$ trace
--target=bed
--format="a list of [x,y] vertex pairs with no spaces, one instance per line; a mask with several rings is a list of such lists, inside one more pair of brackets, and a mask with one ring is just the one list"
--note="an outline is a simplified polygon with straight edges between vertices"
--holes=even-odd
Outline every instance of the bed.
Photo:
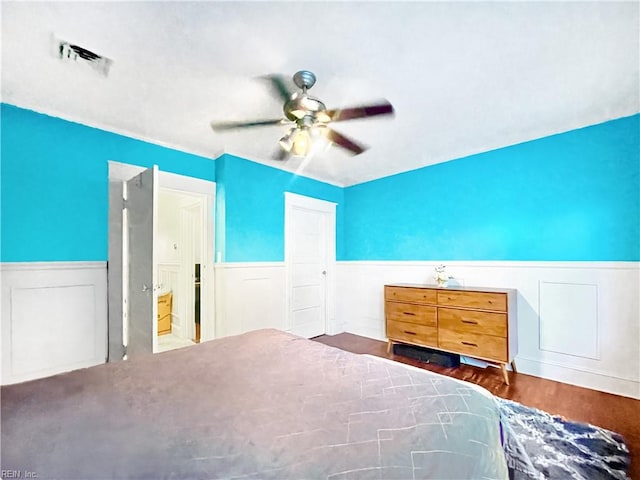
[[337,480],[358,479],[508,479],[498,407],[489,393],[471,384],[375,357],[350,353],[275,330],[260,330],[147,357],[103,365],[2,388],[2,469],[33,473],[37,478],[84,479],[289,479],[304,478]]

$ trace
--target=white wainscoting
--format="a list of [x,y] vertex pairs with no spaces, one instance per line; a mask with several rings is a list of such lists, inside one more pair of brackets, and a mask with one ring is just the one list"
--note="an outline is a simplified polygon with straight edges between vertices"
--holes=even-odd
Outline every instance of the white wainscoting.
[[287,330],[286,321],[286,274],[284,262],[271,262],[249,263],[239,262],[237,263],[219,263],[215,265],[216,303],[216,338],[239,334],[262,328],[276,328],[282,330]]
[[[284,262],[257,262],[253,263],[236,262],[232,263],[219,263],[215,264],[216,300],[216,338],[233,335],[264,328],[274,328],[290,332],[291,326],[287,324],[286,305],[287,305],[286,270]],[[332,334],[343,332],[342,324],[333,319],[337,318],[328,313],[327,333]],[[335,295],[339,298],[340,292]]]
[[[519,352],[516,361],[520,372],[640,399],[640,263],[633,262],[446,262],[450,272],[461,285],[517,288]],[[44,263],[5,263],[1,265],[1,336],[2,384],[10,384],[103,363],[106,356],[107,287],[105,262],[50,262]],[[259,263],[229,263],[216,265],[216,338],[262,328],[286,329],[286,278],[284,261]],[[336,323],[327,327],[330,334],[345,331],[381,340],[385,340],[383,285],[389,283],[432,283],[433,262],[336,262]]]
[[[514,288],[518,290],[518,327],[519,353],[515,361],[520,372],[640,399],[640,262],[443,262],[460,285]],[[433,268],[440,262],[337,262],[337,318],[346,320],[345,331],[385,341],[383,286],[389,283],[408,283],[433,284]]]
[[107,351],[107,273],[106,262],[41,262],[35,263],[3,263],[0,268],[2,305],[1,312],[2,377],[0,383],[11,384],[104,363]]

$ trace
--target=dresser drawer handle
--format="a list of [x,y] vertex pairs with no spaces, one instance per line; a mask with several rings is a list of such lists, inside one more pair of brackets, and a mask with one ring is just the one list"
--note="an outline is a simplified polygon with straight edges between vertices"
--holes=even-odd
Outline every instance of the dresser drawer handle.
[[406,334],[413,335],[417,335],[416,333],[411,331],[406,331],[405,329],[404,333]]
[[464,345],[476,347],[478,347],[478,345],[477,344],[463,341],[461,343]]
[[467,324],[479,325],[477,321],[462,319],[461,322]]
[[412,312],[403,312],[404,315],[413,316],[417,315],[416,314]]

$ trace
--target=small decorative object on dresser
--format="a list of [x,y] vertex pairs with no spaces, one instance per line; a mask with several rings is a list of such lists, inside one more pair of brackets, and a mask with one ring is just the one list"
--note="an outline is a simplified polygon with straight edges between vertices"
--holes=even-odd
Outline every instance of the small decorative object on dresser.
[[434,268],[434,278],[436,282],[438,287],[443,288],[447,286],[450,278],[452,278],[446,271],[446,266],[441,264]]
[[469,287],[433,287],[409,284],[385,285],[385,304],[386,330],[389,352],[394,342],[424,346],[471,357],[499,364],[506,384],[510,385],[505,364],[511,363],[512,369],[516,372],[514,359],[517,353],[516,304],[516,289],[504,289]]

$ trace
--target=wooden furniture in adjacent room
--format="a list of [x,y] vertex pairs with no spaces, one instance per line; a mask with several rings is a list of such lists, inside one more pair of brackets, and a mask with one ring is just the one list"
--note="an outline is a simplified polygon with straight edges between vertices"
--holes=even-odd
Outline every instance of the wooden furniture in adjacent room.
[[408,284],[385,285],[385,300],[386,332],[388,340],[388,352],[394,343],[404,343],[426,347],[467,356],[499,364],[506,384],[510,385],[505,364],[510,363],[514,372],[516,371],[514,359],[517,353],[516,309],[516,290],[512,289],[478,288],[474,287],[449,287],[445,288]]
[[170,291],[169,293],[159,296],[158,297],[157,317],[158,325],[158,335],[161,335],[171,333],[172,325],[171,319],[172,305],[173,294]]

